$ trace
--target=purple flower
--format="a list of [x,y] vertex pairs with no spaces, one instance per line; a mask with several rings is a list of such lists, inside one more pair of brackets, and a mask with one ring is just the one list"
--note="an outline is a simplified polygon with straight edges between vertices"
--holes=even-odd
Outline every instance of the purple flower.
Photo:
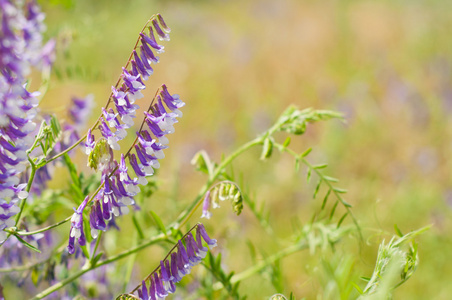
[[[169,41],[170,39],[169,35],[161,29],[160,25],[158,21],[154,19],[153,21],[152,19],[152,23],[155,29],[160,40],[162,40]],[[165,26],[167,29],[166,23]]]
[[[164,299],[171,293],[175,292],[176,288],[175,284],[180,281],[181,281],[184,276],[190,273],[191,269],[202,261],[202,259],[206,256],[207,248],[203,246],[203,240],[212,247],[216,246],[216,240],[210,239],[201,223],[196,226],[197,236],[196,241],[190,231],[183,239],[178,241],[176,249],[164,261],[160,261],[160,270],[151,274],[148,282],[142,281],[141,287],[138,291],[139,299]],[[147,288],[147,284],[149,284],[149,289]]]
[[210,196],[210,189],[205,195],[205,197],[203,203],[202,214],[201,218],[211,219],[212,214],[209,210],[211,201]]
[[[42,62],[48,62],[50,57],[43,58],[43,53],[48,56],[52,51],[50,43],[46,47],[42,47],[42,32],[44,28],[43,22],[44,16],[35,2],[30,0],[25,7],[20,6],[21,2],[5,0],[0,0],[0,18],[1,22],[0,39],[0,203],[10,205],[6,212],[1,214],[0,227],[14,225],[10,218],[20,210],[12,206],[25,197],[22,188],[18,188],[19,181],[17,176],[24,171],[27,159],[26,152],[33,142],[32,132],[36,126],[33,120],[36,114],[36,107],[38,103],[36,97],[39,93],[31,93],[25,89],[26,81],[32,67],[43,67]],[[3,240],[3,232],[0,236],[0,244]]]
[[71,226],[69,238],[69,243],[67,248],[69,253],[69,254],[73,254],[75,251],[75,240],[78,240],[78,242],[80,246],[84,246],[86,243],[86,241],[83,228],[83,211],[86,206],[89,199],[88,195],[76,210],[74,207],[74,213],[71,219]]
[[91,153],[94,148],[95,145],[95,141],[94,136],[91,132],[91,129],[89,129],[87,135],[87,137],[85,143],[85,152],[88,156]]
[[71,99],[72,103],[68,111],[69,117],[73,123],[78,129],[85,126],[91,114],[93,107],[94,101],[94,97],[91,93],[84,98],[78,98],[74,97]]

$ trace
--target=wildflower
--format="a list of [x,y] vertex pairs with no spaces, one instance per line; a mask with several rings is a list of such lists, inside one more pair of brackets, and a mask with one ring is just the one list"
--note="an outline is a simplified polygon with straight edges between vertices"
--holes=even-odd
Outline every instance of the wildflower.
[[202,214],[201,218],[203,218],[210,219],[212,215],[213,214],[209,211],[211,199],[210,198],[210,189],[206,194],[203,203]]
[[155,27],[160,25],[167,34],[169,30],[160,15],[157,23],[151,22],[149,29],[149,34],[142,32],[139,38],[141,46],[132,52],[131,66],[122,69],[121,80],[119,86],[113,87],[111,97],[114,107],[102,108],[102,115],[98,127],[103,138],[96,143],[92,132],[88,131],[85,147],[86,152],[89,156],[89,166],[101,171],[101,181],[102,187],[94,200],[90,215],[91,235],[96,238],[99,230],[106,230],[106,221],[112,222],[115,217],[129,212],[129,205],[135,205],[133,198],[140,190],[139,185],[147,185],[148,177],[154,174],[154,170],[160,167],[159,159],[165,158],[163,150],[167,148],[168,140],[167,135],[175,132],[174,125],[182,114],[179,110],[184,104],[176,94],[171,95],[164,84],[155,102],[145,114],[144,127],[138,132],[136,141],[126,155],[122,154],[119,163],[114,159],[113,151],[120,149],[119,141],[126,137],[128,129],[133,125],[136,111],[140,107],[134,102],[143,97],[141,91],[146,88],[144,83],[153,72],[151,65],[159,62],[159,58],[152,52],[163,53],[163,47],[156,42],[153,33],[155,29],[159,35],[160,28]]
[[201,223],[196,226],[196,241],[194,238],[191,232],[190,232],[180,240],[179,240],[175,249],[166,259],[160,262],[159,270],[150,274],[147,279],[143,280],[140,286],[136,288],[139,299],[163,299],[177,290],[175,284],[181,280],[186,275],[190,273],[192,268],[201,262],[206,255],[207,252],[207,248],[203,246],[203,240],[211,247],[216,247],[216,240],[210,238]]
[[[12,207],[28,195],[19,186],[18,175],[25,170],[25,165],[27,160],[26,151],[33,142],[32,132],[36,126],[33,120],[36,114],[36,107],[38,103],[36,97],[39,93],[29,92],[26,88],[26,77],[30,72],[31,67],[48,67],[47,63],[51,63],[52,42],[42,47],[42,33],[44,26],[42,22],[44,17],[36,3],[32,1],[28,2],[25,9],[15,2],[7,0],[0,0],[0,19],[2,20],[0,34],[0,176],[0,202],[5,212],[1,214],[0,225],[1,231],[6,226],[14,225],[10,218],[17,213],[20,209]],[[0,235],[0,244],[4,239],[2,234]]]
[[76,210],[74,207],[74,209],[75,213],[73,215],[71,219],[71,225],[68,248],[67,246],[69,254],[73,254],[75,250],[75,240],[77,239],[80,246],[84,246],[86,243],[86,241],[83,228],[83,211],[85,208],[89,199],[88,195]]

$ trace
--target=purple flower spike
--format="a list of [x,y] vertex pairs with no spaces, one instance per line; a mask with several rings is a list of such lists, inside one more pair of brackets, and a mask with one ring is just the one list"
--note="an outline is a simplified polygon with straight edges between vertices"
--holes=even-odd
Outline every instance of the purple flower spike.
[[155,64],[159,62],[159,57],[156,57],[153,53],[148,44],[142,41],[142,45],[140,47],[141,52],[147,59]]
[[148,288],[147,290],[146,282],[144,281],[142,281],[142,286],[141,290],[142,294],[142,299],[147,299],[145,300],[149,299]]
[[173,113],[177,114],[178,117],[182,117],[182,112],[178,109],[185,105],[185,103],[181,100],[179,95],[177,94],[171,95],[168,90],[166,86],[167,85],[163,85],[161,94],[163,101],[167,106]]
[[210,189],[206,194],[203,203],[202,215],[201,218],[211,219],[212,214],[209,210],[211,202],[210,195]]
[[72,121],[78,129],[81,129],[87,122],[91,114],[93,106],[94,100],[94,96],[90,94],[84,98],[77,98],[73,97],[72,100],[71,106],[69,109],[69,116]]
[[[205,229],[203,224],[199,223],[197,227],[197,239],[198,237],[198,231],[202,237],[207,244],[211,247],[216,247],[217,245],[217,240],[215,239],[210,239],[210,238],[207,233]],[[198,242],[199,244],[199,241]]]
[[192,267],[196,265],[200,262],[201,259],[196,255],[196,248],[197,250],[196,244],[192,235],[191,232],[190,232],[185,239],[187,246],[187,251],[190,267]]
[[160,15],[162,14],[157,14],[157,16],[158,20],[164,31],[168,33],[172,31],[171,30],[166,24],[162,16]]
[[146,173],[144,173],[142,169],[138,164],[135,154],[131,154],[129,157],[129,160],[130,164],[134,170],[138,178],[138,183],[142,185],[146,185],[148,182],[146,178]]
[[163,131],[158,125],[153,122],[152,121],[151,119],[147,118],[146,119],[146,123],[153,134],[159,139],[159,143],[166,145],[169,143],[168,139],[164,136],[169,133],[167,131]]
[[184,274],[182,274],[179,270],[177,260],[178,260],[177,258],[178,256],[176,252],[172,252],[174,253],[171,253],[171,281],[178,283],[182,278]]
[[160,27],[160,26],[156,19],[152,20],[152,24],[154,27],[160,40],[162,40],[169,41],[170,39],[169,35],[163,31]]
[[101,208],[100,204],[98,200],[94,200],[94,204],[91,209],[90,215],[90,219],[91,235],[93,238],[97,238],[99,230],[105,231],[107,227],[103,217]]
[[76,211],[74,207],[74,209],[75,213],[73,215],[71,219],[71,225],[69,242],[68,249],[69,254],[73,254],[75,249],[75,240],[77,239],[80,245],[80,246],[84,246],[86,243],[85,237],[83,229],[83,211],[87,204],[88,199],[89,201],[89,196],[87,196],[77,209]]
[[203,258],[206,256],[208,249],[209,248],[204,247],[202,243],[201,231],[197,228],[196,235],[196,240],[199,252],[200,257]]
[[159,45],[156,41],[155,38],[152,27],[149,27],[149,36],[145,35],[144,33],[140,33],[141,38],[142,42],[144,42],[157,51],[157,53],[163,53],[164,51],[164,46]]
[[151,275],[150,281],[149,294],[149,299],[152,300],[157,300],[156,293],[156,288],[154,279]]
[[154,272],[154,281],[156,290],[156,294],[157,298],[165,298],[168,294],[168,293],[164,287],[160,278],[158,275],[157,271],[155,274]]
[[163,281],[170,281],[170,270],[165,266],[165,262],[167,262],[167,259],[164,263],[164,261],[160,261],[160,265],[161,277]]

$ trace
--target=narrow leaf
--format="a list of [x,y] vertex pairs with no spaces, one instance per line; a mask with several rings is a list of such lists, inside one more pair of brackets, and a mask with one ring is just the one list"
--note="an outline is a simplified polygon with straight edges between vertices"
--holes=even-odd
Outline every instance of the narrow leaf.
[[338,205],[339,201],[336,201],[331,211],[330,215],[329,219],[330,217],[330,221],[334,215],[336,209]]
[[41,253],[41,251],[39,249],[27,242],[18,235],[14,235],[20,242],[30,249],[36,252]]
[[344,189],[341,188],[335,187],[333,188],[335,192],[340,193],[347,193],[347,191],[348,190]]
[[325,164],[321,164],[317,165],[314,165],[313,168],[316,169],[323,169],[327,167],[329,165]]
[[298,158],[296,158],[295,165],[295,171],[298,172],[299,172],[300,166],[300,159]]
[[286,148],[289,146],[291,142],[291,138],[289,137],[287,137],[283,144],[283,147]]
[[322,182],[320,179],[317,184],[313,195],[313,199],[315,199],[320,188],[320,186]]
[[309,148],[303,152],[300,156],[302,158],[306,157],[312,150],[312,148]]
[[342,223],[348,215],[348,212],[346,212],[340,219],[337,225],[337,229],[338,228],[340,227]]
[[138,221],[134,214],[132,217],[132,219],[134,226],[136,229],[138,233],[139,239],[144,239],[144,234],[142,229],[139,223],[138,222]]
[[324,179],[330,182],[338,182],[339,180],[333,177],[328,176],[324,175],[324,177],[323,175]]
[[398,227],[397,224],[394,224],[394,227],[395,231],[399,237],[403,237],[403,233],[401,231]]
[[269,138],[267,137],[264,141],[262,152],[260,158],[262,160],[264,160],[270,157],[271,157],[273,150],[273,141]]
[[151,211],[150,212],[157,225],[161,231],[165,234],[166,234],[166,229],[163,223],[159,217],[155,212]]
[[331,192],[331,188],[330,190],[329,188],[325,196],[322,204],[321,209],[322,210],[325,208],[328,198]]

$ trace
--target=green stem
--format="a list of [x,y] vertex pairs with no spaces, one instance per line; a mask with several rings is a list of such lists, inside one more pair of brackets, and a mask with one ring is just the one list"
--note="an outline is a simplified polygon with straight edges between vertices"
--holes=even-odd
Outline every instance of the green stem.
[[100,243],[101,238],[103,231],[100,231],[98,236],[97,237],[95,246],[92,253],[91,259],[94,259],[96,257],[96,253],[99,245]]
[[200,205],[205,194],[208,190],[212,184],[219,176],[224,169],[236,158],[241,154],[246,151],[252,147],[263,143],[264,137],[267,135],[264,135],[253,140],[243,145],[238,149],[221,162],[210,176],[208,180],[204,186],[203,186],[193,202],[187,209],[182,212],[176,220],[176,222],[172,225],[175,229],[179,229],[193,214]]
[[90,264],[89,262],[80,270],[69,277],[51,286],[40,293],[31,298],[33,300],[42,299],[66,285],[72,282],[84,274],[90,271],[107,264],[114,262],[137,252],[151,245],[166,239],[165,234],[160,234],[147,241],[147,242],[125,251],[119,254],[98,262],[94,265]]
[[[28,160],[30,164],[31,168],[31,172],[30,175],[26,188],[26,192],[29,193],[31,189],[32,184],[37,170],[36,166],[30,157],[28,155]],[[20,210],[17,215],[15,221],[16,228],[19,223],[22,215],[22,213],[26,204],[26,202],[28,198],[28,195],[27,197],[23,199],[20,206]]]
[[[87,136],[87,134],[84,135],[84,136],[79,139],[79,140],[69,147],[62,152],[48,159],[46,159],[46,164],[47,164],[57,159],[67,153],[71,150],[73,149],[81,143]],[[93,130],[97,125],[98,124],[98,120],[91,129]]]
[[9,233],[21,236],[26,236],[33,235],[39,233],[44,232],[51,229],[59,226],[71,220],[72,216],[71,214],[71,216],[59,222],[43,228],[33,231],[17,231],[10,229],[5,229],[5,231],[9,232]]
[[[283,250],[273,255],[266,258],[262,261],[256,264],[244,271],[233,276],[230,281],[232,285],[233,284],[248,278],[264,269],[278,260],[301,250],[308,248],[308,244],[304,241],[286,248]],[[213,289],[216,290],[223,288],[223,284],[220,282],[218,282],[213,285]]]
[[351,205],[347,203],[337,191],[335,187],[331,183],[329,180],[327,180],[322,172],[311,164],[304,158],[299,155],[294,151],[280,144],[275,143],[275,145],[284,151],[290,154],[299,160],[318,175],[319,177],[328,187],[345,208],[347,212],[351,217],[358,231],[359,236],[361,241],[364,240],[362,235],[361,228],[358,222],[351,209]]

